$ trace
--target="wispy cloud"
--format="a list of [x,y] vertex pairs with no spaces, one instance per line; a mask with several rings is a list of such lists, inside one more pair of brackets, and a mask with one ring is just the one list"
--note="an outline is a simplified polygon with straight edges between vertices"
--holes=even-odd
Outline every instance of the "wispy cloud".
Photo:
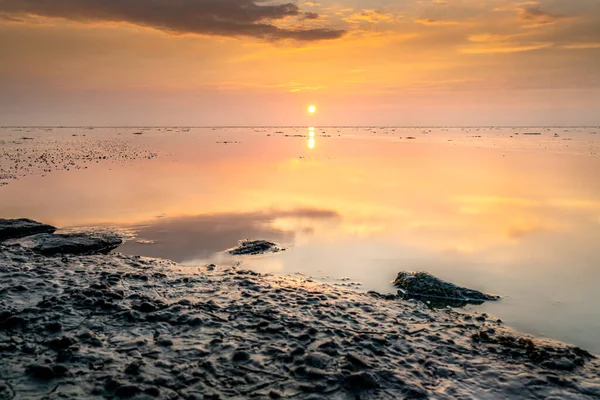
[[357,12],[347,17],[343,20],[350,23],[369,23],[394,22],[396,18],[394,14],[380,12],[375,10],[362,10],[364,11]]
[[560,48],[570,50],[577,50],[596,49],[600,49],[600,42],[596,43],[574,43],[562,45],[561,44]]
[[550,43],[543,43],[538,43],[514,44],[509,43],[503,44],[497,44],[489,46],[474,46],[464,47],[460,49],[460,52],[464,54],[491,54],[514,53],[545,49],[553,45]]
[[425,19],[418,19],[414,21],[416,23],[424,25],[433,26],[442,26],[453,25],[457,25],[458,23],[457,21],[445,20]]
[[0,14],[0,21],[10,22],[15,23],[25,23],[25,21],[21,19],[12,17],[7,15],[4,15]]
[[153,28],[175,34],[195,34],[236,37],[244,36],[270,40],[292,39],[302,41],[310,41],[339,38],[345,34],[345,30],[330,28],[322,28],[304,29],[291,27],[287,28],[278,27],[274,21],[290,18],[318,19],[318,14],[313,12],[303,13],[297,5],[292,3],[274,4],[256,0],[181,0],[177,1],[115,0],[13,0],[0,2],[0,12],[4,12],[7,18],[14,19],[27,14],[53,18],[60,18],[76,21],[99,21],[124,22]]
[[517,10],[520,19],[525,22],[532,24],[529,26],[542,26],[556,23],[559,20],[566,18],[564,15],[554,14],[549,12],[543,11],[538,3],[534,2],[529,2],[521,4]]

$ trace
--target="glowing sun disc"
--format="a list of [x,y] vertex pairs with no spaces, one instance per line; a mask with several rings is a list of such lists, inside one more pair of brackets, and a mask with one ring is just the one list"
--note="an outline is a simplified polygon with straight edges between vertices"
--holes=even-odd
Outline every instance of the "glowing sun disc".
[[308,108],[309,113],[311,113],[311,114],[316,112],[317,109],[316,106],[312,105],[311,104]]

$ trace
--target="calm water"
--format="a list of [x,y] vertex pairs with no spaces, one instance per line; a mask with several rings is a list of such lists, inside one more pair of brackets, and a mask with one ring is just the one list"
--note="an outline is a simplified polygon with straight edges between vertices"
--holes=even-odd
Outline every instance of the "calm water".
[[[559,339],[600,352],[600,128],[291,128],[169,128],[23,129],[0,128],[0,178],[16,174],[20,179],[0,179],[0,217],[29,217],[64,227],[104,225],[128,229],[136,236],[121,248],[121,252],[168,258],[190,266],[214,262],[225,264],[236,262],[221,253],[244,238],[274,240],[290,247],[286,253],[242,259],[243,265],[259,271],[286,274],[298,273],[335,282],[359,282],[361,290],[394,291],[389,282],[402,270],[425,270],[452,282],[505,296],[502,301],[475,307],[499,317],[522,332]],[[52,167],[42,168],[35,161],[46,151],[58,155]]]

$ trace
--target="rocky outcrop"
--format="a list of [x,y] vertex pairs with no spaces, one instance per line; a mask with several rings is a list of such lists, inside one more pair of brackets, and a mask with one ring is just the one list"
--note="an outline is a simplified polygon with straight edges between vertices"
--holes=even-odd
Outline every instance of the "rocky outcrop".
[[239,242],[238,246],[227,251],[230,255],[254,255],[267,253],[272,251],[273,253],[285,250],[286,249],[281,248],[275,243],[263,240],[244,240]]
[[95,233],[91,234],[85,233],[77,233],[73,234],[40,234],[21,239],[17,243],[23,247],[31,250],[37,253],[49,256],[60,254],[82,255],[89,254],[105,254],[116,248],[122,244],[122,240],[119,236],[109,233]]
[[451,302],[472,303],[481,303],[485,301],[491,301],[500,299],[501,297],[480,292],[479,291],[458,286],[452,283],[444,281],[426,272],[400,272],[393,282],[394,286],[398,287],[401,291],[403,295],[431,299],[437,302],[442,302],[447,301]]
[[42,233],[51,233],[55,232],[57,228],[50,225],[44,224],[28,219],[0,219],[0,242],[10,239],[15,239]]

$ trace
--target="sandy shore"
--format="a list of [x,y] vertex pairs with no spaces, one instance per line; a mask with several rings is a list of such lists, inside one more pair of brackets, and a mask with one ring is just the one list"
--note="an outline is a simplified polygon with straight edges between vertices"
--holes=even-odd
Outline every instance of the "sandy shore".
[[207,266],[184,270],[171,262],[116,254],[109,255],[45,257],[22,249],[0,245],[0,399],[116,398],[207,399],[285,398],[308,399],[391,399],[414,398],[456,399],[542,398],[547,399],[600,398],[599,362],[592,355],[572,346],[522,337],[487,315],[472,315],[449,310],[431,310],[418,302],[391,300],[373,293],[366,294],[308,280],[266,275],[229,267]]

